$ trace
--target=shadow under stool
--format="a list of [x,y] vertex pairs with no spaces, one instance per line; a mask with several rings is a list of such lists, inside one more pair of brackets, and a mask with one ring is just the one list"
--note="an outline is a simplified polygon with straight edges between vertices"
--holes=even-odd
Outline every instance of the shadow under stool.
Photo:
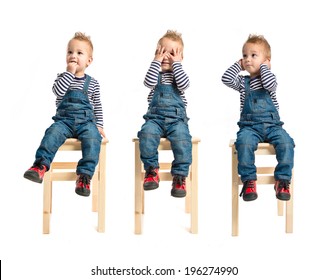
[[[235,141],[233,138],[230,142],[229,147],[231,147],[232,157],[232,236],[239,236],[239,186],[243,184],[238,174],[238,170],[237,168],[238,164],[237,151],[235,145]],[[292,173],[292,179],[290,185],[290,191],[291,197],[289,201],[282,201],[277,199],[277,212],[278,216],[283,216],[284,212],[284,205],[286,210],[285,219],[285,229],[286,233],[293,233],[293,190],[294,186],[293,181],[294,181],[293,172]],[[264,184],[275,184],[274,174],[275,166],[269,166],[267,167],[257,167],[257,185]],[[272,144],[266,143],[259,143],[256,151],[254,156],[276,155],[275,150]]]
[[[194,234],[198,233],[198,144],[201,139],[194,137],[192,139],[192,163],[190,167],[189,175],[186,179],[187,194],[185,198],[185,209],[186,213],[190,213],[191,221],[190,232]],[[144,194],[143,183],[145,172],[140,157],[139,142],[139,138],[134,138],[133,141],[135,145],[135,234],[142,234],[142,217],[144,213]],[[158,161],[160,166],[159,173],[160,181],[172,181],[172,175],[170,174],[171,166],[171,162],[162,162]],[[171,149],[170,141],[165,138],[161,138],[158,148],[159,156],[160,158],[160,151],[166,151]]]
[[[77,162],[57,161],[54,159],[49,170],[45,173],[43,187],[44,187],[43,194],[43,233],[46,234],[50,233],[50,218],[52,211],[52,189],[54,181],[76,181],[77,177],[76,172]],[[97,228],[98,232],[105,232],[105,194],[106,176],[105,172],[106,162],[106,146],[109,140],[102,138],[101,147],[99,157],[99,161],[92,179],[91,182],[92,208],[92,212],[98,212],[98,226]],[[81,151],[81,143],[78,139],[72,138],[68,138],[60,148],[59,147],[58,153],[74,151]]]

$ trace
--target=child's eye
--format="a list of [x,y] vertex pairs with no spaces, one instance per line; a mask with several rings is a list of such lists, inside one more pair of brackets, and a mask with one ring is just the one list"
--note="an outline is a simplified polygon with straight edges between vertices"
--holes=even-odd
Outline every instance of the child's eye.
[[72,51],[68,51],[67,54],[72,54]]
[[82,52],[78,52],[78,55],[82,55],[83,53]]
[[258,55],[256,54],[252,54],[252,57],[256,57]]
[[243,54],[243,58],[246,58],[248,56],[245,54]]

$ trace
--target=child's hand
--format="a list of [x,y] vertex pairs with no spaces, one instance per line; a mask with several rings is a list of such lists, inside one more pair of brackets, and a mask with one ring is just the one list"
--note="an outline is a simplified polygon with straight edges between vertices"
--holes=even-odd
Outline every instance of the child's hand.
[[167,54],[167,57],[172,65],[173,62],[181,62],[183,59],[182,50],[178,48],[177,49],[173,49],[172,52]]
[[158,45],[155,53],[155,57],[154,60],[161,62],[162,62],[166,55],[167,55],[167,51],[165,51],[165,48],[160,45]]
[[98,126],[98,130],[102,137],[105,138],[106,138],[105,132],[104,132],[103,128],[99,127]]
[[77,70],[77,63],[75,62],[70,62],[67,64],[66,71],[67,71],[75,75],[75,74]]
[[238,62],[238,63],[243,71],[245,70],[243,64],[243,59],[240,59]]
[[261,64],[266,64],[267,65],[270,70],[271,68],[271,63],[269,59],[267,59]]

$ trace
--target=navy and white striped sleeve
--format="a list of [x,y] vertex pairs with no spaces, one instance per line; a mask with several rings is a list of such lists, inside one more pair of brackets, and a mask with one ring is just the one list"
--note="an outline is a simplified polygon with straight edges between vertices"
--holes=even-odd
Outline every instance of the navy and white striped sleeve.
[[159,72],[161,67],[161,63],[159,61],[153,60],[155,61],[152,61],[150,66],[147,72],[145,77],[144,84],[145,86],[152,89],[153,88],[157,85]]
[[273,103],[277,110],[279,110],[279,104],[277,98],[276,92],[278,83],[277,82],[276,76],[273,74],[266,64],[262,64],[260,67],[260,70],[262,87],[266,89],[269,93],[271,97]]
[[276,91],[277,87],[277,83],[275,75],[273,74],[266,64],[262,64],[260,67],[260,71],[262,86],[267,90],[271,92],[274,91]]
[[182,67],[182,66],[181,62],[174,62],[172,65],[174,75],[177,87],[181,92],[185,91],[190,85],[190,83],[188,75],[187,75]]
[[72,82],[75,77],[72,73],[68,72],[64,72],[60,74],[59,73],[53,85],[52,90],[56,97],[62,98],[65,94],[70,86]]
[[96,120],[96,125],[99,127],[103,128],[104,124],[103,117],[103,111],[100,94],[100,86],[97,80],[96,80],[92,78],[90,83],[89,90],[91,90],[92,94],[92,103]]
[[238,74],[242,71],[242,69],[238,62],[236,62],[230,67],[226,70],[221,79],[224,84],[229,87],[235,90],[240,91],[242,90],[243,81],[243,77]]

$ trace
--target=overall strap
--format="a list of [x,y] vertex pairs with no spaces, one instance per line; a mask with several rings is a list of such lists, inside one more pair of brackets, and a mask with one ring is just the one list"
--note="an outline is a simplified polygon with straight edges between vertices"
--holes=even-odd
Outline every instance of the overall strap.
[[157,85],[161,85],[161,81],[162,75],[159,71],[158,76]]
[[250,77],[249,76],[245,76],[244,78],[245,82],[244,86],[245,84],[245,92],[247,95],[250,91]]
[[85,80],[83,88],[83,92],[86,94],[88,93],[88,89],[91,78],[89,75],[85,74]]

